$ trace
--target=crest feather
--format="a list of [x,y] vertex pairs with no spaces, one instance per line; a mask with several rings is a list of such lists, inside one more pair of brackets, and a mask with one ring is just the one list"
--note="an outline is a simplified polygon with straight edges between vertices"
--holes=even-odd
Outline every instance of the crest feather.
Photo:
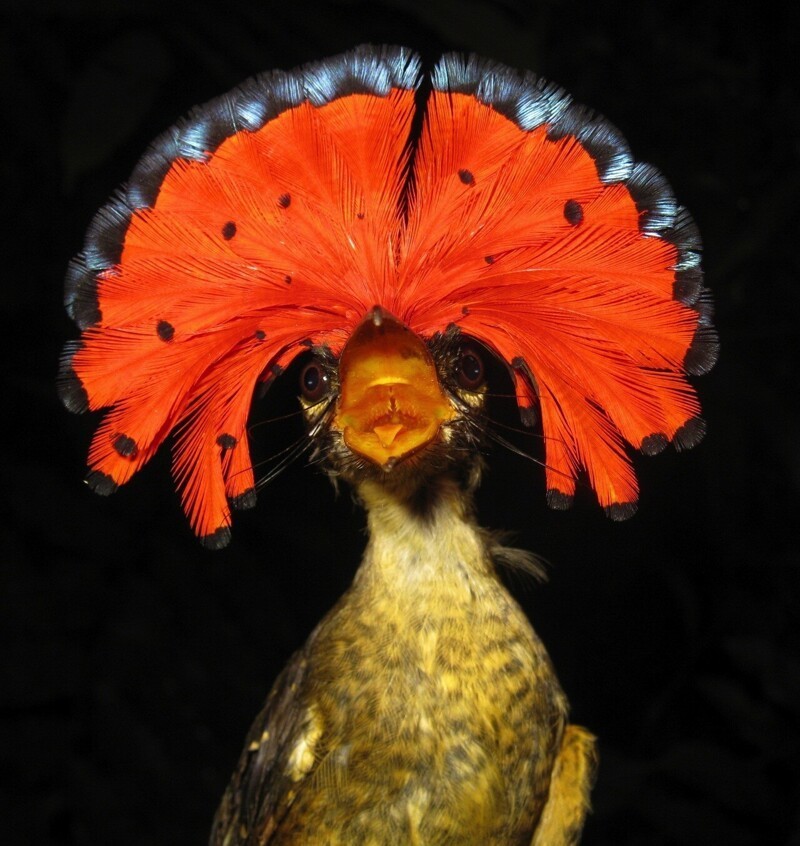
[[193,529],[212,548],[227,543],[231,505],[252,506],[255,488],[246,425],[254,388],[310,344],[326,344],[336,353],[367,311],[378,304],[426,338],[454,323],[512,364],[518,401],[528,420],[538,408],[545,438],[548,503],[560,508],[570,504],[578,475],[584,471],[609,515],[618,520],[633,512],[638,490],[626,443],[654,455],[671,439],[679,449],[695,444],[704,430],[695,393],[685,376],[710,370],[719,349],[699,264],[700,242],[696,227],[656,168],[635,163],[620,133],[606,120],[574,104],[564,91],[534,76],[473,57],[445,56],[433,71],[420,132],[414,130],[420,60],[405,48],[364,48],[290,72],[265,73],[193,112],[155,142],[124,186],[92,221],[83,251],[70,263],[64,301],[84,335],[65,349],[58,388],[71,411],[108,408],[89,453],[90,477],[101,492],[110,492],[147,462],[170,432],[175,432],[174,474]]

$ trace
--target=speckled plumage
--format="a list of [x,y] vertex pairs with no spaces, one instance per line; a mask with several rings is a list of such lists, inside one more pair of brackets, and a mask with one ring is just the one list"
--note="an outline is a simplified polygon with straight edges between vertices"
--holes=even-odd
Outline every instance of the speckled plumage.
[[253,727],[237,771],[217,815],[211,844],[486,844],[569,844],[577,842],[588,800],[593,760],[592,736],[567,725],[567,704],[544,649],[521,609],[501,584],[491,559],[488,538],[472,519],[471,492],[446,475],[437,480],[423,510],[376,482],[363,482],[357,491],[369,514],[370,542],[352,587],[314,632],[278,680]]

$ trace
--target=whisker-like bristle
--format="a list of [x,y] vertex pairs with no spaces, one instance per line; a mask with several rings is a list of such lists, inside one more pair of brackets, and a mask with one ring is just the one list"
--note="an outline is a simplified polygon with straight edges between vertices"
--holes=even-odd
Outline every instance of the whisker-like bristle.
[[260,490],[270,483],[295,461],[311,448],[312,442],[305,434],[298,438],[289,446],[281,450],[269,458],[259,462],[253,467],[256,471],[273,462],[277,462],[266,473],[257,480],[255,489]]
[[279,422],[296,419],[303,416],[304,413],[302,409],[298,409],[295,411],[270,417],[263,417],[248,426],[248,430],[251,434],[253,432],[258,428],[267,425]]

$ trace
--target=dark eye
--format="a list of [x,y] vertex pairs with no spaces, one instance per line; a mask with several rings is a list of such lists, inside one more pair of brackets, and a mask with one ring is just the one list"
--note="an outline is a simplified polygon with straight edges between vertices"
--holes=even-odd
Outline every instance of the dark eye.
[[464,389],[473,391],[481,387],[484,381],[484,367],[482,359],[476,349],[471,346],[463,348],[460,352],[455,368],[456,379],[460,387]]
[[300,384],[303,396],[308,400],[312,402],[320,401],[328,392],[330,383],[329,376],[319,363],[311,361],[303,370],[300,379]]

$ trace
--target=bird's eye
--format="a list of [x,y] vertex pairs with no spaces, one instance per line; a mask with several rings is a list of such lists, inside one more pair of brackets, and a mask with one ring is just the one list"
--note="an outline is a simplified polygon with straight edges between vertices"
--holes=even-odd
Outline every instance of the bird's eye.
[[306,365],[301,374],[300,381],[301,390],[304,397],[311,402],[316,402],[323,398],[328,392],[330,387],[330,379],[328,375],[319,363],[313,361]]
[[485,377],[483,361],[475,348],[471,346],[467,346],[461,350],[455,367],[455,373],[456,379],[460,387],[464,389],[473,391],[481,387]]

